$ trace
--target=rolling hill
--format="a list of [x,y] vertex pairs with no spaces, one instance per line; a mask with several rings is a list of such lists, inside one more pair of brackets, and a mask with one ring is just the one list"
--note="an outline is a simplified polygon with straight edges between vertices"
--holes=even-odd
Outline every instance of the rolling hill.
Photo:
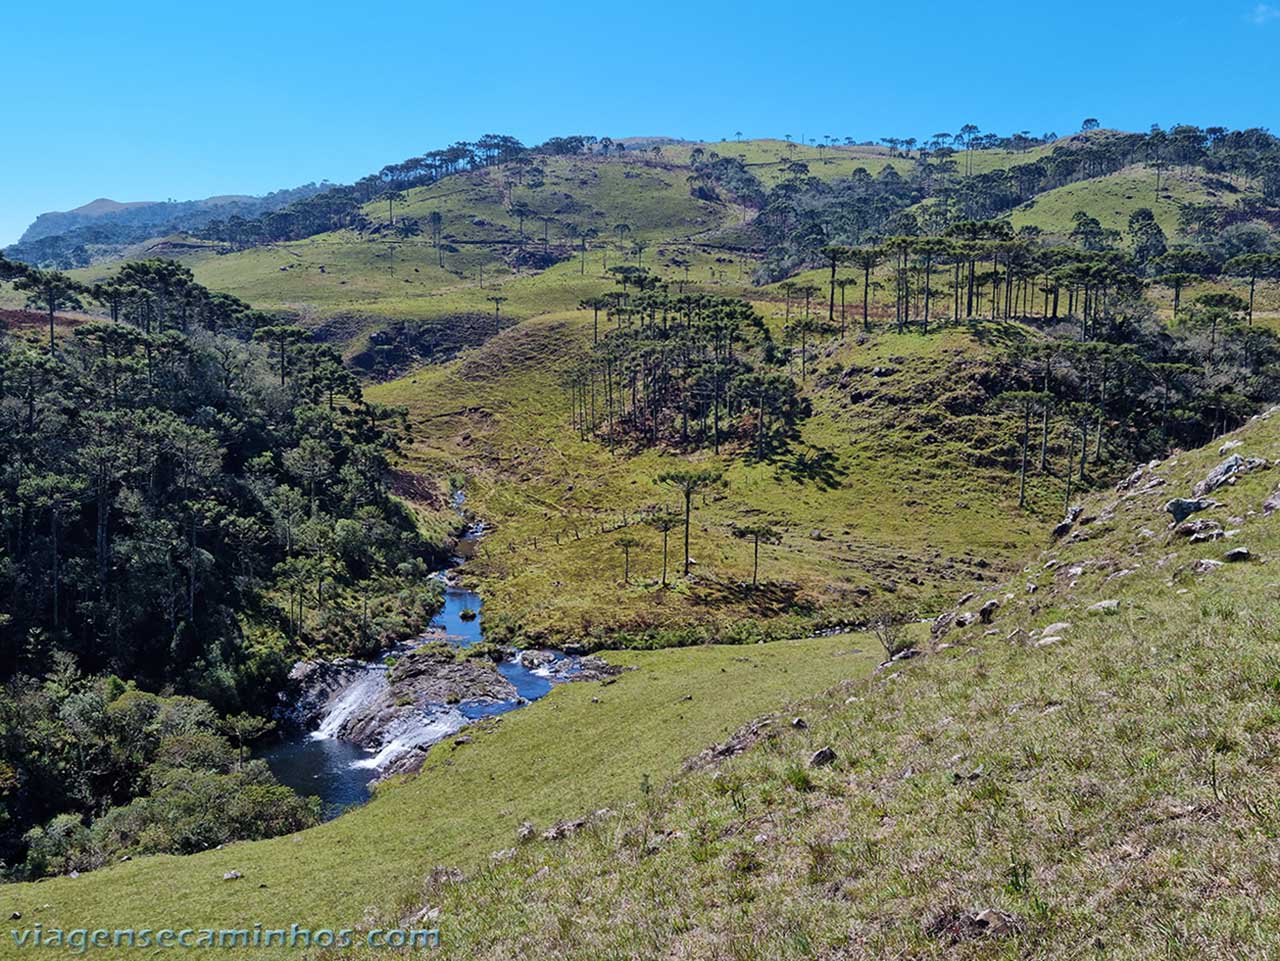
[[[597,958],[636,951],[704,957],[1066,957],[1084,953],[1129,960],[1232,944],[1251,957],[1269,956],[1280,943],[1271,897],[1269,845],[1276,828],[1275,600],[1269,572],[1280,543],[1274,515],[1276,475],[1272,465],[1280,453],[1280,411],[1273,411],[1218,444],[1151,463],[1116,490],[1086,499],[1072,530],[1003,587],[966,594],[934,630],[927,656],[894,662],[750,727],[752,745],[735,757],[694,771],[624,812],[599,816],[571,835],[528,839],[467,878],[436,876],[418,899],[393,906],[382,920],[431,916],[447,957]],[[1216,503],[1181,527],[1171,523],[1164,502],[1194,495],[1228,457],[1246,465],[1208,495]]]
[[1033,226],[1054,237],[1064,238],[1071,233],[1073,215],[1080,210],[1099,220],[1105,229],[1125,233],[1130,215],[1139,208],[1150,208],[1164,232],[1171,240],[1184,239],[1179,220],[1179,210],[1188,204],[1209,204],[1231,208],[1247,198],[1258,198],[1256,187],[1248,184],[1241,185],[1219,176],[1212,176],[1201,171],[1165,170],[1160,171],[1160,189],[1156,192],[1156,169],[1148,164],[1136,164],[1115,173],[1071,184],[1048,191],[1014,209],[1009,217],[1015,227]]

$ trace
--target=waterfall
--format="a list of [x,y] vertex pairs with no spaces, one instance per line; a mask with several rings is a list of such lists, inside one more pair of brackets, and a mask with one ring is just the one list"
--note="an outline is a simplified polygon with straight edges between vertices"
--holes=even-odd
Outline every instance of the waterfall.
[[335,698],[331,702],[317,729],[310,736],[315,739],[339,738],[345,725],[364,707],[383,695],[389,686],[384,665],[371,663],[365,666],[360,675]]
[[389,766],[409,751],[435,744],[466,726],[468,720],[457,709],[447,709],[439,711],[416,712],[393,723],[383,734],[382,744],[372,756],[352,763],[352,768],[381,769]]
[[[394,719],[375,735],[377,739],[372,745],[364,741],[371,754],[350,764],[351,768],[383,770],[412,750],[429,747],[464,727],[469,721],[459,710],[441,705],[428,705],[421,707],[399,709]],[[309,736],[315,740],[342,738],[353,739],[353,733],[367,727],[368,719],[388,710],[390,689],[385,665],[370,662],[361,666],[359,671],[330,701],[317,727]]]

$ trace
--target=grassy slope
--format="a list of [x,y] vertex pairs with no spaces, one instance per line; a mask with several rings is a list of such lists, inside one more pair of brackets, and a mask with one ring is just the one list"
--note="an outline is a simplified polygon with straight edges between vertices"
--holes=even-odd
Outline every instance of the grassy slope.
[[1234,193],[1225,187],[1222,179],[1209,176],[1198,170],[1191,173],[1176,170],[1162,171],[1160,193],[1155,192],[1155,169],[1139,163],[1107,176],[1082,181],[1051,190],[1016,208],[1011,215],[1013,226],[1033,225],[1052,235],[1066,237],[1072,229],[1072,215],[1082,210],[1098,219],[1104,228],[1120,231],[1127,246],[1127,226],[1130,213],[1141,207],[1150,208],[1170,241],[1179,237],[1178,208],[1188,203],[1216,203],[1233,206],[1244,191]]
[[[361,922],[370,908],[415,896],[433,864],[474,868],[492,852],[513,844],[516,826],[527,819],[539,826],[638,798],[642,775],[659,785],[676,773],[682,761],[754,717],[805,693],[865,674],[874,661],[867,640],[844,636],[743,647],[713,647],[609,656],[615,662],[636,668],[609,685],[581,683],[558,688],[543,701],[472,730],[472,744],[444,744],[433,749],[422,774],[383,792],[367,805],[316,829],[264,842],[247,842],[189,857],[145,857],[78,878],[5,886],[5,911],[20,911],[24,925],[83,927],[290,924],[333,927]],[[12,956],[15,948],[7,936],[0,944],[0,956]],[[244,879],[226,883],[224,872],[241,870]]]
[[[1167,532],[1164,499],[1184,494],[1222,458],[1213,448],[1172,457],[1154,470],[1167,483],[1133,496],[1099,495],[1088,500],[1078,537],[1047,551],[1002,593],[977,595],[968,610],[993,596],[1004,600],[993,624],[952,631],[935,652],[797,708],[809,721],[710,773],[686,776],[662,796],[562,842],[534,842],[462,883],[429,886],[424,901],[437,909],[447,958],[582,958],[663,955],[710,959],[1107,957],[1116,959],[1270,957],[1280,949],[1273,847],[1280,824],[1280,735],[1273,565],[1280,554],[1280,528],[1259,507],[1278,482],[1276,470],[1256,472],[1212,495],[1224,504],[1207,515],[1240,532],[1230,541],[1193,545]],[[1010,913],[1020,933],[953,942],[929,928],[938,915],[987,907]],[[1237,432],[1244,456],[1280,456],[1280,413]],[[1190,567],[1235,545],[1248,546],[1257,559],[1197,576]],[[835,764],[802,775],[806,758],[823,745],[835,749]],[[1088,613],[1088,605],[1104,599],[1120,602],[1112,616]],[[1061,620],[1054,643],[1038,647],[1041,627]]]
[[[756,140],[674,144],[662,146],[662,158],[686,165],[694,148],[742,159],[765,186],[770,187],[786,178],[785,165],[793,161],[802,161],[810,167],[810,175],[826,181],[847,177],[860,166],[875,175],[887,165],[904,175],[916,166],[916,158],[891,155],[887,147],[862,145],[826,147],[820,152],[815,145],[790,144],[782,140]],[[974,173],[983,173],[1024,163],[1030,163],[1051,152],[1054,144],[1021,152],[998,150],[973,151],[972,168]],[[962,151],[952,157],[962,169],[966,159]]]
[[[750,464],[741,457],[698,455],[727,469],[728,488],[696,506],[691,552],[698,563],[693,583],[666,592],[655,588],[661,572],[661,536],[634,523],[628,532],[643,543],[632,554],[633,584],[623,587],[616,528],[644,509],[677,502],[652,479],[682,458],[651,450],[635,456],[576,435],[569,427],[568,395],[560,386],[560,374],[590,342],[591,314],[572,312],[541,317],[520,325],[463,358],[368,390],[372,400],[408,406],[414,427],[414,467],[429,473],[466,472],[470,507],[497,529],[468,573],[483,584],[488,604],[535,636],[573,636],[615,628],[769,618],[820,606],[824,618],[859,617],[864,599],[895,591],[896,603],[933,605],[955,580],[980,577],[987,562],[999,566],[1025,551],[1040,526],[1034,515],[1016,516],[1016,489],[1007,471],[994,466],[993,456],[1012,457],[1011,433],[985,413],[976,379],[999,341],[1021,335],[1019,328],[1001,324],[951,328],[927,337],[878,333],[866,343],[828,341],[808,380],[815,411],[792,450],[772,463]],[[761,592],[746,590],[751,576],[751,545],[732,536],[731,525],[764,516],[787,529],[782,545],[761,548]],[[1058,493],[1052,478],[1032,482],[1033,503],[1052,514]],[[679,537],[673,533],[669,550],[673,575],[680,559]],[[776,304],[760,302],[773,323]],[[853,367],[855,373],[843,379],[833,372]]]

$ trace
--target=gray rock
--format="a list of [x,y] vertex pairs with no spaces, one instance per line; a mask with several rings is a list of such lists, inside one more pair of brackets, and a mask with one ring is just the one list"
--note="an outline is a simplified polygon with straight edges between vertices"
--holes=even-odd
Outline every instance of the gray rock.
[[978,612],[979,618],[983,624],[990,624],[994,616],[996,610],[999,608],[1000,604],[998,600],[993,598],[984,603]]
[[1225,532],[1219,528],[1215,530],[1208,530],[1192,535],[1188,541],[1192,544],[1197,544],[1215,541],[1221,539],[1225,536]]
[[224,881],[235,880],[242,878],[243,874],[239,870],[235,870],[224,873],[223,878]]
[[1263,458],[1254,457],[1246,459],[1238,454],[1232,454],[1211,471],[1206,477],[1193,488],[1193,494],[1197,497],[1203,497],[1232,480],[1237,476],[1268,467],[1268,462]]
[[1251,560],[1252,556],[1250,550],[1246,547],[1241,546],[1232,549],[1226,552],[1223,556],[1224,561],[1230,563],[1245,562]]
[[1091,604],[1087,609],[1088,612],[1094,614],[1106,614],[1115,613],[1119,608],[1119,601],[1115,599],[1108,599]]
[[1192,569],[1194,574],[1205,574],[1210,573],[1223,566],[1223,562],[1211,559],[1200,559],[1194,564]]
[[1133,473],[1116,485],[1116,491],[1121,493],[1132,489],[1144,478],[1146,467],[1138,467]]
[[808,767],[815,768],[830,765],[835,761],[837,756],[833,749],[829,747],[823,747],[817,751],[810,757]]
[[1194,499],[1180,498],[1173,498],[1164,505],[1164,510],[1172,515],[1176,523],[1180,524],[1192,514],[1216,505],[1213,501],[1198,497]]
[[1269,514],[1280,509],[1280,489],[1270,495],[1263,503],[1262,507],[1264,514]]
[[453,704],[470,700],[508,701],[518,696],[515,687],[499,672],[496,663],[486,658],[459,658],[455,650],[443,642],[433,642],[402,652],[392,666],[350,660],[299,662],[289,676],[299,689],[296,719],[306,727],[322,718],[351,690],[358,688],[365,693],[355,708],[344,715],[339,729],[332,734],[370,750],[382,747],[386,732],[421,710],[423,705]]

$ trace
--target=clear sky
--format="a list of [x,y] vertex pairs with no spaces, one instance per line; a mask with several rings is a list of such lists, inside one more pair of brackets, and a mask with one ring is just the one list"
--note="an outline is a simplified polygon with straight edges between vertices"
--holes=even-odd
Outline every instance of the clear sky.
[[118,200],[188,199],[223,193],[259,193],[316,180],[348,181],[413,154],[487,132],[510,133],[530,143],[556,134],[661,135],[705,139],[746,136],[923,137],[973,121],[985,131],[1073,132],[1086,115],[1127,130],[1180,122],[1230,126],[1275,126],[1280,120],[1280,0],[1129,0],[930,2],[815,0],[805,3],[699,0],[609,3],[592,0],[380,3],[278,0],[101,4],[82,0],[8,0],[0,33],[0,61],[7,83],[0,123],[0,244],[13,242],[38,212],[75,207],[103,195]]

